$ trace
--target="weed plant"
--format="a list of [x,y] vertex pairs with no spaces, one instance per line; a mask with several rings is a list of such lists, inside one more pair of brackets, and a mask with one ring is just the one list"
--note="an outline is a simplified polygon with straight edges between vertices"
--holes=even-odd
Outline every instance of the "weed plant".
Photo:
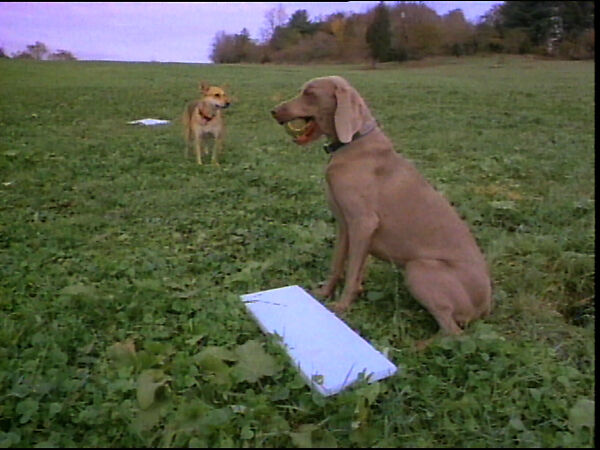
[[[595,388],[594,246],[595,242],[594,63],[539,60],[506,56],[500,63],[491,57],[441,59],[369,70],[359,66],[273,66],[51,62],[0,60],[0,446],[127,447],[145,446],[312,447],[594,447]],[[373,385],[363,384],[328,399],[310,391],[276,343],[261,333],[242,305],[239,295],[296,283],[310,290],[327,276],[336,227],[325,200],[323,170],[328,158],[317,143],[297,148],[268,114],[273,105],[293,95],[308,78],[332,74],[344,76],[361,92],[392,141],[455,206],[470,225],[489,262],[494,282],[495,311],[488,319],[472,324],[460,338],[439,338],[425,351],[417,351],[414,344],[438,331],[433,318],[409,296],[400,270],[380,261],[371,261],[364,292],[344,319],[400,367],[398,375]],[[228,130],[220,167],[196,165],[192,158],[185,159],[180,116],[202,78],[216,84],[229,83],[235,103],[226,111]],[[148,117],[173,120],[171,125],[149,128],[126,123]]]

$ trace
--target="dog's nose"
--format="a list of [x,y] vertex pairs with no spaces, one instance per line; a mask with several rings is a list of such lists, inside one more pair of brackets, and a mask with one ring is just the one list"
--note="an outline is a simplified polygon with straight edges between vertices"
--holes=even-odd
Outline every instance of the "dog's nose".
[[281,125],[282,123],[283,125],[283,121],[279,120],[277,117],[277,113],[276,109],[271,110],[271,112],[272,117]]

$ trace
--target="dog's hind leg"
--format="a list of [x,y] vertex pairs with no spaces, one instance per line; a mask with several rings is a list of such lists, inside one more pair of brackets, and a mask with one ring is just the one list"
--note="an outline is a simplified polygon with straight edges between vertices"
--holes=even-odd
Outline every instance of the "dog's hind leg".
[[439,325],[442,334],[455,335],[461,334],[462,330],[457,323],[455,317],[459,311],[455,310],[462,305],[470,305],[470,299],[460,281],[452,272],[450,268],[444,261],[434,260],[414,260],[406,263],[406,282],[412,294],[433,316]]

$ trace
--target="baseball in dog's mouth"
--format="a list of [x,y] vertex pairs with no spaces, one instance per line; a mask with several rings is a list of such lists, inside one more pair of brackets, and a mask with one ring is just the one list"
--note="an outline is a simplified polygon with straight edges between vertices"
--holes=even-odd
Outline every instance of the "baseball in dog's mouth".
[[289,134],[294,138],[294,142],[300,145],[303,145],[315,139],[318,128],[316,122],[313,117],[299,117],[288,121],[283,124],[286,131]]

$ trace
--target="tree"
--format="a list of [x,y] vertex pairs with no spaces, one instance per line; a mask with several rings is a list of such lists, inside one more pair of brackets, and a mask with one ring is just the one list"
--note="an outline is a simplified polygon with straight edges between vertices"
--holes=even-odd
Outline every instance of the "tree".
[[565,39],[575,40],[594,26],[594,1],[506,1],[500,8],[501,26],[506,29],[519,29],[524,31],[529,37],[533,46],[545,49],[551,54]]
[[325,28],[335,38],[338,51],[338,54],[342,55],[345,44],[346,38],[346,20],[343,14],[339,13],[329,17],[329,19]]
[[381,62],[390,60],[391,50],[391,33],[389,11],[383,2],[381,2],[375,7],[373,20],[366,30],[366,41],[370,49],[371,56],[373,61],[373,66],[377,60]]
[[457,57],[463,55],[463,54],[472,52],[471,45],[473,34],[473,26],[467,22],[461,9],[456,9],[451,11],[442,17],[442,30],[444,46],[447,53],[450,53]]
[[564,1],[559,3],[558,10],[561,18],[564,31],[570,37],[573,35],[578,36],[594,28],[594,1]]
[[215,63],[236,63],[240,62],[239,56],[236,52],[236,42],[235,35],[228,34],[220,30],[215,36],[213,43],[213,48],[211,54],[211,60]]
[[297,44],[300,40],[302,36],[298,30],[285,26],[278,26],[275,30],[269,42],[269,47],[276,51],[285,49],[286,48]]
[[483,15],[481,21],[477,24],[474,39],[475,51],[484,51],[501,52],[504,48],[502,40],[502,25],[501,4],[492,7],[487,13]]
[[264,43],[269,42],[272,38],[277,28],[282,26],[285,24],[287,16],[285,10],[281,4],[278,4],[278,6],[271,9],[266,12],[265,17],[265,27],[261,31],[262,42]]
[[32,60],[33,58],[31,54],[27,51],[23,51],[15,53],[12,56],[13,59]]
[[261,56],[261,50],[258,45],[253,42],[250,38],[249,31],[245,28],[238,34],[231,35],[221,31],[216,34],[213,40],[213,48],[210,57],[214,63],[229,63],[252,62],[260,62]]
[[328,18],[328,28],[330,32],[340,43],[343,42],[345,34],[346,22],[345,16],[341,12],[333,15]]
[[340,12],[327,16],[320,26],[324,32],[334,37],[336,46],[335,57],[338,61],[353,62],[363,61],[369,58],[369,49],[365,37],[368,24],[365,14],[354,14],[346,15]]
[[308,13],[305,9],[294,11],[287,24],[287,27],[291,29],[295,30],[302,35],[311,35],[315,33],[319,28],[319,24],[311,23],[308,17]]
[[481,17],[481,21],[478,25],[489,27],[499,30],[502,26],[502,16],[501,12],[502,4],[498,4],[493,6],[490,10]]
[[72,61],[77,59],[71,52],[64,50],[58,50],[47,57],[49,60],[60,61]]
[[434,10],[422,3],[408,2],[399,2],[391,9],[391,13],[393,41],[392,45],[395,59],[402,61],[408,59],[420,59],[427,56],[438,54],[442,51],[444,41],[442,20]]
[[32,58],[36,60],[40,60],[44,59],[45,55],[49,52],[47,47],[44,43],[37,41],[36,42],[36,43],[32,45],[28,45],[27,48],[28,53],[30,54]]

